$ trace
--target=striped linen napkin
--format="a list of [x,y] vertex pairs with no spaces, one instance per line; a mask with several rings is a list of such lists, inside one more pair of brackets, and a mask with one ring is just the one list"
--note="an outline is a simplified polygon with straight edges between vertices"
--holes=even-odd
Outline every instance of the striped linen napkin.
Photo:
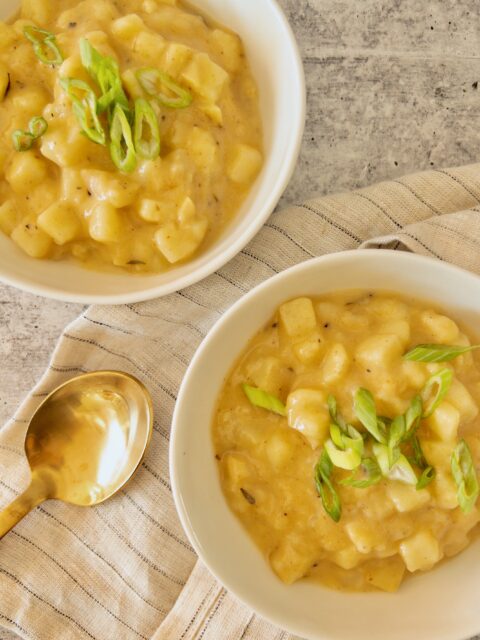
[[218,273],[183,291],[155,301],[113,308],[92,307],[65,330],[47,372],[12,420],[0,430],[0,508],[10,502],[28,483],[28,468],[22,452],[26,425],[41,400],[55,387],[77,373],[100,369],[124,369],[141,379],[152,392],[156,416],[152,443],[141,469],[126,490],[101,506],[84,510],[52,501],[38,508],[0,542],[0,627],[22,637],[37,640],[286,640],[293,637],[260,619],[223,589],[197,559],[176,517],[168,473],[168,447],[171,418],[179,385],[196,348],[217,319],[244,293],[274,274],[300,262],[325,253],[362,247],[407,250],[449,261],[480,273],[480,164],[450,170],[421,173],[346,194],[314,199],[274,214],[251,244]]

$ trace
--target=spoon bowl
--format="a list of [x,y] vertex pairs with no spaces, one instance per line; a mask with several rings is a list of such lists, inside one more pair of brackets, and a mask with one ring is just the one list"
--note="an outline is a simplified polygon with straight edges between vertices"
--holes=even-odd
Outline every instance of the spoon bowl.
[[150,396],[146,388],[135,378],[125,373],[113,371],[104,371],[85,374],[70,380],[59,387],[48,396],[37,410],[31,421],[26,435],[25,450],[32,474],[31,484],[27,490],[0,514],[0,539],[33,508],[45,500],[56,499],[78,506],[91,506],[103,502],[121,489],[132,477],[142,460],[151,437],[153,426],[153,410]]

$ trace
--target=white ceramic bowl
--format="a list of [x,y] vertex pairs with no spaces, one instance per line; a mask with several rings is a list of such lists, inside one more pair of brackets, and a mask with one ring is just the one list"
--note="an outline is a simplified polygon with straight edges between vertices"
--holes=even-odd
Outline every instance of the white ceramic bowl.
[[[249,196],[233,222],[210,249],[190,262],[164,274],[139,276],[126,273],[102,273],[89,271],[76,264],[33,260],[25,255],[6,237],[0,233],[0,280],[36,294],[67,301],[86,303],[116,304],[146,300],[162,296],[190,285],[206,277],[225,264],[244,248],[265,222],[278,202],[292,175],[299,152],[305,120],[305,89],[303,69],[294,36],[284,15],[275,0],[194,0],[194,4],[241,35],[259,88],[265,140],[265,166]],[[0,0],[0,20],[13,15],[19,5],[19,0]]]
[[314,295],[346,289],[361,288],[391,290],[430,301],[450,310],[470,327],[478,327],[480,319],[480,278],[448,264],[407,253],[366,250],[340,253],[304,262],[272,278],[256,288],[234,305],[213,328],[194,357],[182,384],[174,415],[170,454],[170,468],[175,501],[184,528],[195,550],[211,571],[230,591],[261,615],[284,629],[310,640],[404,640],[408,638],[423,640],[464,640],[480,632],[480,610],[477,602],[480,585],[480,540],[474,543],[462,554],[429,572],[407,581],[397,594],[375,593],[353,594],[337,592],[318,585],[301,582],[287,587],[278,580],[238,520],[229,509],[221,491],[211,438],[211,425],[218,394],[226,375],[250,338],[266,323],[281,302],[299,295]]

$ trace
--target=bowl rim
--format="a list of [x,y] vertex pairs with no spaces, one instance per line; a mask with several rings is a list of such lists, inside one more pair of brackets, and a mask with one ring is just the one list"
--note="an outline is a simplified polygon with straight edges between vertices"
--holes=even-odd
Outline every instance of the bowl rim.
[[[127,293],[121,293],[108,295],[96,294],[71,293],[66,289],[45,284],[32,283],[28,278],[14,275],[0,268],[0,282],[32,294],[64,302],[87,304],[115,305],[136,303],[159,298],[184,289],[205,279],[230,261],[254,238],[271,215],[288,185],[296,168],[302,143],[306,119],[306,107],[307,103],[305,73],[298,43],[285,13],[277,0],[265,0],[282,26],[291,51],[295,78],[298,89],[298,110],[297,117],[290,125],[290,133],[287,152],[274,186],[268,198],[252,205],[259,210],[256,216],[240,235],[235,236],[227,231],[227,237],[231,237],[232,242],[221,252],[198,269],[170,282]],[[161,274],[145,274],[154,277]]]
[[[480,276],[458,266],[439,259],[415,253],[388,249],[352,249],[318,256],[296,264],[266,279],[237,300],[210,329],[195,353],[183,377],[172,417],[169,450],[169,471],[175,507],[182,526],[196,554],[219,583],[252,611],[281,629],[302,638],[313,638],[310,631],[305,628],[300,620],[295,623],[287,622],[270,607],[255,602],[248,589],[238,589],[231,578],[232,574],[228,569],[216,562],[214,553],[205,554],[205,548],[198,542],[196,534],[188,516],[188,512],[180,487],[181,481],[180,464],[181,456],[178,444],[180,436],[183,408],[187,403],[188,388],[192,379],[198,377],[198,363],[202,361],[205,352],[216,339],[218,331],[243,307],[273,284],[288,277],[293,273],[299,273],[310,268],[347,259],[377,256],[387,258],[394,255],[398,260],[419,265],[435,264],[441,269],[447,269],[462,278],[469,278],[480,287]],[[315,640],[331,640],[331,636],[324,635],[320,630],[315,636]],[[241,529],[240,521],[237,526]],[[245,530],[244,535],[249,536]]]

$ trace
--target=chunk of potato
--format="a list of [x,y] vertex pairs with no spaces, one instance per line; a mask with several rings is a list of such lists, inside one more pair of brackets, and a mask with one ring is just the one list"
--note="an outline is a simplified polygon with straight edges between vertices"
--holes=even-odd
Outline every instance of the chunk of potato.
[[249,184],[256,178],[263,164],[263,157],[259,150],[249,145],[243,144],[237,144],[234,148],[231,156],[227,165],[227,176],[234,182],[240,184]]
[[398,482],[389,482],[387,488],[387,492],[388,496],[395,506],[396,509],[401,513],[414,511],[423,507],[429,503],[431,498],[429,491],[427,489],[417,490],[415,486],[408,485]]
[[110,27],[113,36],[125,42],[130,43],[134,40],[139,33],[146,30],[145,24],[138,14],[128,14],[113,21]]
[[35,187],[42,183],[47,177],[48,173],[48,169],[44,160],[33,151],[28,151],[21,153],[15,154],[11,163],[6,172],[5,176],[13,191],[19,194],[27,194]]
[[136,37],[133,44],[133,50],[145,60],[153,64],[157,64],[166,46],[166,40],[161,35],[152,33],[148,31],[141,31]]
[[342,343],[332,343],[329,347],[322,363],[321,373],[325,384],[329,385],[339,381],[347,372],[351,362],[351,359],[346,349]]
[[215,103],[219,100],[223,90],[229,79],[229,74],[221,67],[212,61],[210,57],[204,53],[197,53],[182,72],[181,76],[186,83],[199,95],[205,98],[210,102]]
[[308,298],[297,298],[281,305],[279,312],[282,325],[289,337],[297,337],[308,334],[317,328],[317,322],[312,301]]
[[382,544],[384,535],[381,530],[373,525],[368,520],[362,519],[350,522],[346,524],[345,529],[348,536],[359,553],[364,554],[368,554],[377,546]]
[[317,448],[327,439],[330,422],[330,418],[327,406],[324,392],[312,389],[298,389],[289,394],[287,401],[287,411],[289,427],[297,430],[305,437],[313,449]]
[[280,579],[287,584],[292,584],[304,576],[308,571],[313,563],[313,559],[299,543],[292,542],[287,539],[282,541],[276,549],[270,554],[270,562],[273,569]]
[[180,43],[173,42],[168,44],[163,54],[162,61],[162,67],[168,74],[176,79],[179,78],[186,65],[191,59],[194,52],[190,47]]
[[346,570],[350,570],[358,566],[362,562],[364,561],[364,555],[360,553],[353,545],[336,552],[332,554],[332,558],[333,562],[342,568]]
[[409,385],[417,389],[422,388],[426,381],[428,376],[428,372],[425,369],[424,365],[420,363],[410,361],[402,362],[401,367],[402,372],[408,382]]
[[11,235],[12,240],[29,256],[35,258],[45,258],[49,253],[52,246],[52,239],[34,223],[22,223],[15,228]]
[[188,196],[183,202],[178,211],[176,221],[167,223],[158,229],[155,235],[155,242],[158,249],[170,263],[175,263],[180,261],[193,254],[198,248],[203,241],[208,228],[208,220],[196,214],[195,204]]
[[39,227],[52,238],[57,245],[63,245],[73,240],[81,234],[81,224],[76,214],[72,209],[70,205],[59,200],[39,215],[37,222]]
[[0,206],[0,229],[7,235],[11,235],[11,234],[17,225],[18,221],[18,214],[13,200],[7,200],[2,204]]
[[58,125],[50,126],[48,130],[41,140],[40,150],[43,156],[59,166],[63,168],[75,166],[82,163],[94,144],[82,135],[80,129],[76,123],[70,123],[65,121]]
[[396,360],[400,360],[403,352],[403,346],[401,341],[397,335],[392,335],[383,334],[379,335],[374,335],[366,339],[359,344],[356,350],[356,360],[366,368],[374,369],[379,368],[385,369],[392,365]]
[[426,423],[433,432],[442,440],[449,442],[455,442],[457,438],[459,423],[460,425],[460,413],[457,408],[445,400],[438,406],[430,417],[426,421]]
[[439,562],[442,557],[442,552],[440,548],[439,543],[429,530],[425,529],[419,531],[415,534],[400,544],[400,554],[406,565],[408,571],[413,572],[420,570],[424,571],[432,568],[435,564]]
[[282,392],[286,390],[292,375],[281,359],[274,356],[269,356],[261,357],[255,356],[252,360],[248,362],[245,369],[247,378],[255,386],[277,396],[282,395]]
[[457,488],[454,480],[449,469],[437,469],[436,476],[432,484],[436,504],[439,508],[449,510],[455,509],[458,505]]
[[114,243],[120,241],[124,232],[122,216],[119,211],[108,202],[102,202],[95,207],[92,212],[89,219],[89,232],[91,237],[98,242],[105,243]]
[[457,409],[460,415],[460,425],[462,426],[471,423],[477,416],[479,412],[479,408],[468,390],[457,378],[454,378],[445,399]]
[[210,35],[210,42],[214,49],[216,54],[220,57],[222,65],[228,72],[233,73],[238,71],[242,62],[243,48],[240,38],[235,34],[227,32],[221,29],[214,29]]
[[429,341],[437,343],[448,344],[454,344],[459,335],[459,329],[455,322],[446,316],[439,314],[431,310],[420,312],[419,319],[429,336]]
[[82,176],[89,189],[97,199],[108,202],[115,208],[122,208],[131,205],[136,199],[137,194],[139,190],[139,185],[126,178],[119,177],[115,174],[106,171],[84,170]]
[[402,583],[405,572],[405,564],[399,556],[396,555],[391,558],[381,560],[375,563],[370,565],[366,571],[366,577],[367,583],[387,592],[396,592]]
[[308,338],[297,343],[293,347],[293,349],[297,358],[304,364],[311,364],[319,360],[323,352],[323,346],[319,331],[315,331]]

